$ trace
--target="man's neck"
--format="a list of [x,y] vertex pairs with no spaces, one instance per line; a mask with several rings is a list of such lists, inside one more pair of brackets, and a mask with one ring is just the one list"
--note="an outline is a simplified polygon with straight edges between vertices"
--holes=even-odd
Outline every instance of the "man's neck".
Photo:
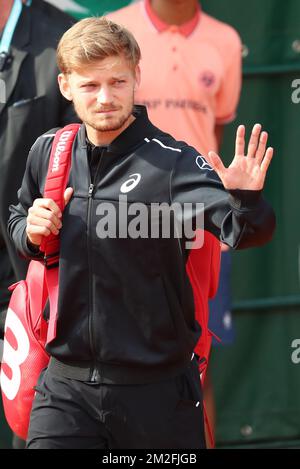
[[0,0],[0,32],[3,30],[8,19],[14,2],[14,0]]
[[85,124],[86,128],[87,136],[90,142],[96,146],[103,146],[108,145],[120,135],[135,119],[135,118],[132,114],[129,118],[120,129],[113,131],[98,131],[92,127],[87,124]]
[[174,24],[179,26],[187,22],[193,18],[197,10],[198,6],[198,0],[150,0],[151,6],[153,10],[160,19],[165,23],[170,24]]

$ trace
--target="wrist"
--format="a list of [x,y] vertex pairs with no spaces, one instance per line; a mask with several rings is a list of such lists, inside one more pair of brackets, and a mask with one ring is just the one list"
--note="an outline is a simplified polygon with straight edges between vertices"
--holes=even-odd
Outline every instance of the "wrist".
[[29,250],[34,253],[38,253],[40,250],[40,249],[39,245],[34,244],[27,235],[26,239],[26,243]]
[[236,189],[234,190],[228,190],[229,194],[229,201],[232,207],[239,210],[244,210],[242,209],[250,210],[256,208],[260,201],[262,196],[262,190],[242,190]]

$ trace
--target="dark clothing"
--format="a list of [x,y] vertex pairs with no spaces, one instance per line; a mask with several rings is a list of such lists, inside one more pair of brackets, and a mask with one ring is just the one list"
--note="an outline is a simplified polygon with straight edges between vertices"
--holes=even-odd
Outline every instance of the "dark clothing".
[[225,251],[221,253],[221,263],[219,285],[216,295],[209,302],[209,328],[218,338],[212,337],[212,346],[221,345],[230,345],[234,342],[235,332],[232,318],[231,283],[231,275],[232,253],[229,251]]
[[107,150],[107,146],[103,147],[96,146],[92,144],[87,141],[87,154],[89,166],[90,175],[91,183],[94,183],[99,164],[100,164],[102,151],[106,151]]
[[60,10],[41,0],[33,0],[32,5],[28,7],[24,6],[13,36],[11,47],[11,52],[13,59],[11,65],[0,73],[0,80],[4,80],[6,91],[6,103],[0,103],[0,254],[0,310],[6,308],[9,297],[6,286],[14,282],[14,277],[24,278],[28,263],[18,256],[12,243],[7,234],[8,206],[16,201],[16,194],[23,177],[27,158],[30,148],[38,136],[50,128],[56,126],[62,126],[76,119],[72,105],[64,99],[60,93],[57,82],[56,48],[60,37],[72,24],[75,20]]
[[33,406],[27,443],[28,449],[158,449],[196,449],[205,448],[203,424],[202,394],[197,363],[195,358],[184,371],[176,376],[157,383],[134,385],[112,385],[77,381],[58,376],[48,370],[43,372],[36,388],[36,396]]
[[0,340],[1,338],[1,333],[4,329],[4,325],[5,321],[7,305],[9,301],[10,293],[8,287],[13,283],[11,263],[9,258],[8,251],[4,248],[0,249]]
[[[194,203],[193,207],[183,213],[184,222],[196,216],[196,211],[203,212],[203,206],[199,207],[195,203],[203,203],[205,228],[233,248],[243,248],[263,244],[271,238],[275,224],[274,213],[258,191],[233,191],[228,195],[217,175],[199,156],[196,150],[164,133],[151,124],[144,107],[138,106],[135,114],[136,120],[106,148],[102,149],[93,185],[90,180],[85,129],[82,124],[73,146],[72,164],[69,185],[74,188],[74,195],[64,211],[60,240],[61,245],[59,270],[60,286],[58,305],[57,336],[46,346],[50,355],[69,365],[90,369],[90,377],[97,368],[101,382],[122,384],[154,382],[175,376],[187,366],[200,335],[200,329],[195,321],[193,292],[186,271],[188,253],[185,237],[179,239],[175,236],[139,238],[125,237],[136,210],[135,202],[142,202],[152,229],[163,222],[157,213],[149,213],[155,203]],[[18,250],[29,257],[36,258],[28,248],[26,241],[26,218],[28,209],[43,192],[53,137],[46,134],[36,141],[31,150],[17,206],[12,207],[8,230]],[[116,237],[105,237],[108,206],[111,214],[115,209]]]

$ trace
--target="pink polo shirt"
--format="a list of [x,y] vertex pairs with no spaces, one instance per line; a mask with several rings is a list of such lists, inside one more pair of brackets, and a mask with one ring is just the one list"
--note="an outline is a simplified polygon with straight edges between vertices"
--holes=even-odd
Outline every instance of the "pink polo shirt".
[[241,42],[237,32],[230,26],[213,18],[201,11],[200,7],[192,20],[180,26],[164,24],[156,15],[152,9],[149,0],[145,0],[128,6],[108,15],[109,18],[131,30],[140,45],[142,53],[141,67],[142,77],[140,88],[136,91],[136,103],[146,104],[151,121],[158,127],[172,135],[177,139],[186,141],[204,155],[211,150],[218,150],[214,129],[216,124],[226,124],[234,119],[241,86]]

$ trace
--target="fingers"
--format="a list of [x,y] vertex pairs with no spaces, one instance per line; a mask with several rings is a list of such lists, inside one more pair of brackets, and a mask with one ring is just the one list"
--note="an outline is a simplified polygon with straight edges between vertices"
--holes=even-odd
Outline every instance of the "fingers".
[[59,217],[56,216],[55,213],[49,210],[42,207],[34,207],[34,206],[29,209],[28,214],[27,221],[30,225],[34,225],[38,226],[45,227],[56,236],[59,232],[59,230],[62,226],[62,223]]
[[47,218],[40,217],[37,215],[31,215],[28,219],[28,223],[31,225],[43,227],[47,228],[49,231],[55,235],[59,235],[59,231],[62,226],[61,222],[57,223],[57,225],[49,219]]
[[274,151],[272,147],[268,147],[267,152],[266,149],[268,138],[268,133],[264,131],[261,133],[261,124],[255,124],[253,128],[251,136],[248,147],[248,154],[247,156],[251,158],[255,158],[255,162],[259,165],[262,172],[266,173],[273,157]]
[[27,225],[26,232],[29,239],[33,244],[40,244],[41,240],[38,242],[34,241],[37,239],[44,236],[49,236],[51,232],[48,228],[44,226],[32,225],[28,222]]
[[255,157],[258,144],[261,130],[261,125],[259,124],[255,124],[252,130],[252,131],[248,146],[248,151],[247,156],[253,158]]
[[212,166],[211,163],[209,153],[211,153],[210,151],[206,156],[205,154],[205,159],[208,163],[211,167]]
[[29,218],[33,217],[37,217],[48,221],[53,224],[56,228],[60,229],[62,225],[61,218],[59,217],[53,212],[49,210],[42,207],[36,207],[32,206],[28,211],[28,216]]
[[244,125],[240,125],[237,130],[236,136],[235,149],[235,155],[240,156],[244,156],[245,146],[245,127]]
[[36,246],[40,246],[43,238],[49,236],[51,232],[47,228],[43,226],[39,226],[31,225],[30,224],[27,219],[27,223],[26,230],[27,238],[32,245]]
[[53,212],[57,217],[61,217],[62,215],[61,211],[55,202],[51,199],[43,198],[39,198],[41,199],[35,199],[33,206],[34,208],[39,207],[41,207],[49,210]]
[[30,207],[28,211],[26,232],[28,237],[30,241],[34,244],[40,245],[43,236],[48,237],[51,233],[54,235],[58,235],[62,225],[61,219],[62,215],[61,211],[57,205],[52,199],[41,198],[35,200],[32,207]]
[[222,180],[221,176],[222,174],[226,169],[223,164],[221,159],[215,152],[211,151],[208,154],[207,159],[209,163],[212,167],[217,173]]
[[263,173],[266,173],[273,157],[274,151],[275,150],[271,147],[269,147],[266,152],[264,157],[260,168]]
[[73,188],[69,187],[65,190],[64,194],[64,198],[65,206],[68,204],[72,196],[73,192]]
[[258,164],[260,164],[262,161],[264,157],[266,149],[266,146],[268,138],[268,133],[264,131],[264,132],[261,133],[258,146],[256,152],[255,157]]

